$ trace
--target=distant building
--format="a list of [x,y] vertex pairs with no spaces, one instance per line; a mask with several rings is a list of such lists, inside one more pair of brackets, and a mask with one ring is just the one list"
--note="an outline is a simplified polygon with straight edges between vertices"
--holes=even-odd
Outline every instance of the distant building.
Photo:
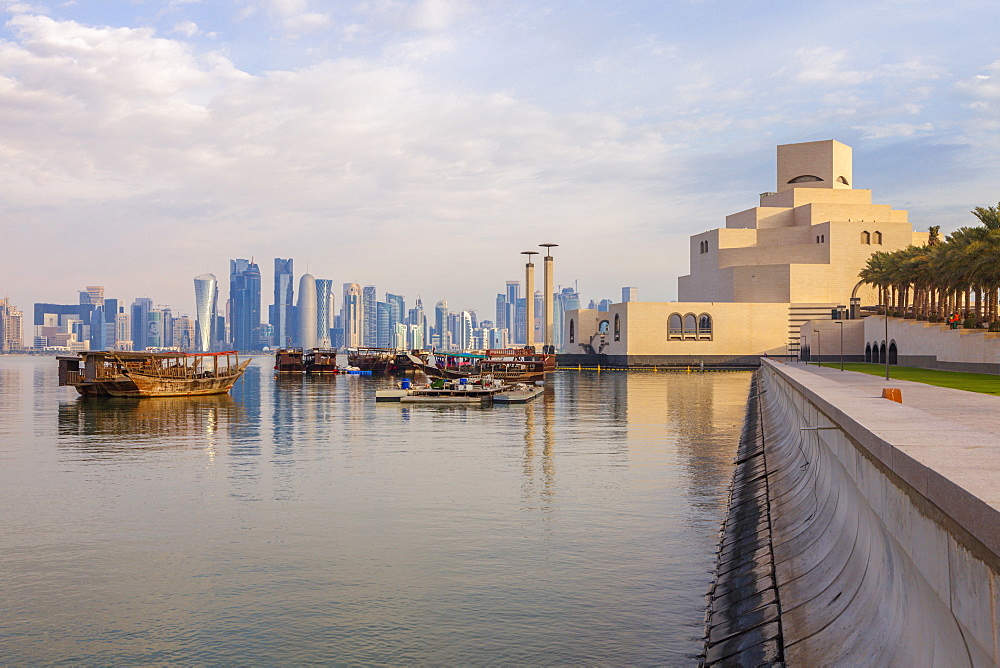
[[566,312],[580,309],[580,298],[578,293],[575,288],[566,287],[554,295],[552,321],[555,325],[553,328],[553,345],[557,351],[564,352],[563,329],[561,325],[564,321]]
[[638,301],[638,287],[622,287],[622,303],[633,302]]
[[350,348],[356,348],[364,345],[362,337],[364,309],[361,286],[357,283],[344,283],[343,288],[343,298],[341,310],[341,320],[343,332],[343,347]]
[[217,310],[218,290],[216,277],[212,274],[202,274],[194,279],[195,293],[195,336],[194,349],[199,352],[209,352],[217,338]]
[[387,302],[378,301],[376,304],[376,337],[375,346],[382,348],[386,348],[391,347],[394,333],[394,329],[390,313],[390,306]]
[[314,275],[307,273],[300,278],[298,303],[296,313],[298,328],[296,343],[305,350],[310,350],[317,347],[317,304],[316,283]]
[[188,316],[182,315],[172,319],[172,345],[183,351],[190,351],[194,349],[195,333],[195,322]]
[[269,321],[273,328],[273,344],[277,347],[284,347],[290,345],[295,332],[294,325],[294,314],[293,259],[274,258],[274,288],[273,303],[269,308]]
[[445,350],[450,349],[451,343],[451,338],[449,332],[449,313],[447,300],[439,300],[435,306],[435,317],[434,336],[437,348]]
[[367,346],[377,346],[377,309],[376,304],[377,300],[376,287],[373,285],[365,285],[362,291],[362,345]]
[[0,351],[12,351],[24,348],[23,335],[23,313],[15,308],[8,298],[0,298]]
[[317,312],[316,325],[317,347],[324,348],[332,348],[331,331],[333,320],[334,306],[333,281],[329,279],[315,279],[316,289]]
[[230,342],[234,349],[241,351],[256,350],[260,348],[261,302],[261,276],[259,266],[251,260],[241,259],[230,260],[229,317]]
[[146,349],[147,345],[148,318],[149,314],[153,307],[153,303],[152,299],[145,297],[135,298],[131,306],[131,318],[130,320],[132,328],[131,340],[133,341],[133,349],[137,351],[142,351]]
[[33,321],[33,348],[55,347],[72,350],[88,350],[90,346],[90,323],[95,306],[89,304],[63,305],[37,302],[34,306]]

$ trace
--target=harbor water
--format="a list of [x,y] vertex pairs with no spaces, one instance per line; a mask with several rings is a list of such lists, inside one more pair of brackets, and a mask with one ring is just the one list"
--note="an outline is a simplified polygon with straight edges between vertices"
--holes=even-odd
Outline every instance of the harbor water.
[[275,377],[270,358],[257,358],[228,397],[84,400],[71,388],[57,386],[55,358],[0,356],[0,582],[0,664],[203,664],[350,663],[361,664],[692,664],[700,650],[705,602],[750,380],[749,373],[555,372],[544,395],[530,404],[486,407],[375,404],[374,391],[390,381],[371,376]]

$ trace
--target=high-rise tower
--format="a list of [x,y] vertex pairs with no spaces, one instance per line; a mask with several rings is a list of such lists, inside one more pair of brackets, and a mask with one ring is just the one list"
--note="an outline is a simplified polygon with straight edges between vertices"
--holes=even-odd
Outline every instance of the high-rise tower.
[[341,315],[341,322],[344,332],[344,346],[348,348],[355,348],[363,345],[362,340],[364,308],[361,286],[357,283],[345,283],[343,286],[344,292]]
[[293,259],[274,258],[274,301],[270,308],[269,321],[273,328],[274,346],[281,347],[289,345],[294,334],[293,267]]
[[195,350],[199,352],[209,352],[216,338],[217,309],[218,289],[216,276],[209,273],[197,276],[194,280],[195,292],[195,312],[196,316],[195,331]]
[[260,347],[261,300],[261,277],[259,267],[252,260],[236,259],[230,261],[230,326],[231,342],[235,349],[243,351],[256,349]]
[[297,310],[298,332],[296,339],[298,345],[302,347],[304,351],[313,349],[317,347],[317,305],[316,282],[313,275],[306,273],[300,278]]
[[330,331],[332,323],[334,308],[333,281],[328,279],[315,279],[316,289],[317,311],[316,327],[317,347],[329,349],[332,345]]

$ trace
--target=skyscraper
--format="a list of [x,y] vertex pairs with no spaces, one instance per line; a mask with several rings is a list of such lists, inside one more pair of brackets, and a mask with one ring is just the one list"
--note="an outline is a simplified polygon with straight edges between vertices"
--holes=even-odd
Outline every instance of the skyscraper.
[[376,289],[375,285],[367,285],[363,287],[362,299],[363,303],[362,314],[363,321],[362,340],[362,345],[369,346],[377,346],[377,309],[376,304],[377,300]]
[[298,304],[296,309],[298,325],[298,333],[296,339],[298,345],[302,347],[304,351],[313,349],[317,347],[317,304],[316,283],[314,275],[307,273],[300,278]]
[[557,350],[564,350],[563,324],[565,319],[564,314],[568,311],[580,309],[580,302],[579,295],[575,288],[567,287],[554,295],[553,311],[553,344]]
[[354,348],[362,346],[363,319],[364,304],[363,306],[361,286],[357,283],[345,283],[343,287],[344,293],[341,312],[341,322],[344,333],[344,346],[348,348]]
[[317,313],[316,327],[317,347],[324,348],[332,348],[331,332],[334,308],[333,281],[328,279],[316,279]]
[[434,335],[437,340],[437,345],[442,349],[450,348],[448,320],[448,304],[446,300],[440,300],[435,307],[435,320]]
[[218,287],[216,277],[212,274],[202,274],[194,279],[195,293],[195,350],[199,352],[209,352],[216,339]]
[[147,344],[148,316],[153,307],[152,299],[145,297],[135,298],[131,307],[131,321],[133,350],[138,351],[146,350]]
[[382,348],[388,348],[393,346],[392,340],[394,332],[390,306],[387,302],[377,301],[376,306],[376,346]]
[[0,350],[7,351],[20,349],[24,347],[23,342],[23,314],[13,306],[8,298],[0,298]]
[[230,261],[230,340],[236,350],[245,351],[258,349],[260,345],[261,301],[261,277],[259,267],[252,260],[236,259]]
[[274,336],[273,344],[278,347],[289,346],[294,333],[293,313],[294,309],[293,292],[293,259],[274,258],[274,292],[273,303],[270,308],[269,321],[273,328]]
[[622,287],[622,303],[633,302],[638,301],[638,287]]

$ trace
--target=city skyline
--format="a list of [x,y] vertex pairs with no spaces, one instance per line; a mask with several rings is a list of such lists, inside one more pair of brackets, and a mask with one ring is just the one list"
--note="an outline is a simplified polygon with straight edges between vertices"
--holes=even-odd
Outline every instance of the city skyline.
[[316,277],[360,277],[488,311],[495,271],[507,274],[511,256],[542,241],[558,240],[562,275],[578,277],[582,294],[612,296],[624,285],[639,286],[644,300],[674,299],[676,277],[686,273],[686,238],[710,228],[741,203],[742,193],[768,190],[774,144],[835,138],[853,145],[860,165],[855,181],[908,209],[918,230],[941,224],[944,234],[970,222],[969,209],[995,201],[999,51],[989,31],[1000,11],[995,2],[955,2],[946,9],[916,0],[871,3],[855,7],[829,3],[745,3],[720,14],[714,2],[555,5],[428,1],[336,6],[315,2],[163,3],[7,3],[0,42],[0,74],[5,80],[0,126],[4,142],[4,242],[16,252],[0,266],[0,293],[20,305],[61,300],[60,293],[81,280],[137,295],[151,294],[182,311],[194,310],[185,278],[209,272],[226,281],[217,257],[294,257]]
[[[78,290],[80,303],[34,302],[32,318],[24,329],[24,347],[81,350],[117,349],[121,350],[174,349],[204,352],[225,349],[249,351],[280,347],[371,347],[414,348],[435,347],[440,350],[502,348],[525,344],[526,299],[520,297],[520,280],[506,280],[496,298],[494,311],[464,308],[450,311],[446,298],[438,302],[430,321],[426,317],[420,294],[413,298],[413,308],[407,308],[407,296],[387,291],[380,301],[378,286],[343,283],[344,294],[337,310],[333,279],[318,279],[308,273],[299,275],[298,292],[294,288],[294,258],[275,258],[275,303],[267,306],[267,320],[262,317],[264,311],[259,288],[262,279],[259,267],[253,260],[229,259],[230,279],[228,295],[212,272],[193,277],[195,308],[193,317],[149,297],[136,297],[129,306],[124,299],[105,297],[116,292],[104,286],[87,285],[85,290]],[[562,314],[582,304],[575,286],[552,285],[552,341],[558,348],[562,342]],[[544,342],[545,296],[537,285],[534,291],[534,345]],[[599,307],[604,311],[612,300],[602,299]],[[280,335],[283,326],[291,333]],[[10,336],[0,342],[9,344]]]

